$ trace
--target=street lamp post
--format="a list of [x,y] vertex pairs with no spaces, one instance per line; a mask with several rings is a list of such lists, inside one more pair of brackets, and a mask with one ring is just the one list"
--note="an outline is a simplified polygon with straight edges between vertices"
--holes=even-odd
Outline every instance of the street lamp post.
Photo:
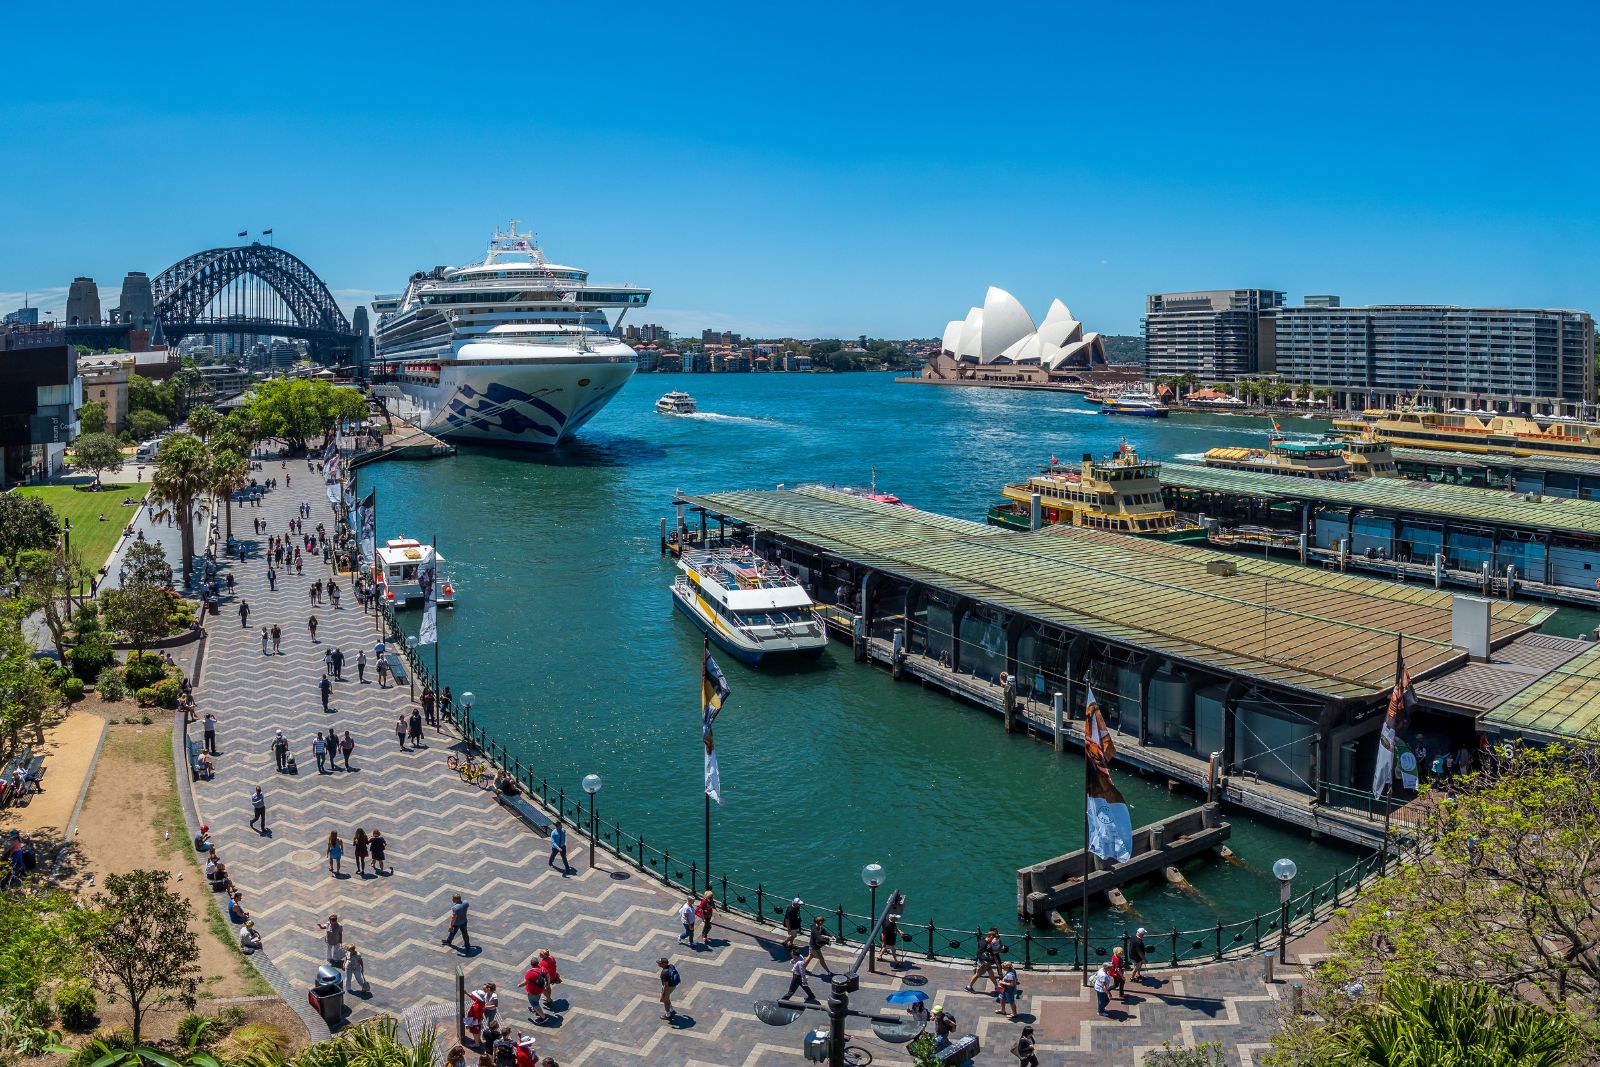
[[1292,859],[1281,858],[1272,865],[1273,874],[1280,880],[1280,931],[1278,957],[1280,965],[1286,964],[1286,950],[1289,919],[1289,908],[1292,891],[1292,882],[1297,872],[1297,866]]
[[463,723],[467,722],[470,718],[470,712],[472,707],[475,702],[475,695],[470,690],[462,694],[461,698],[463,709],[462,719]]
[[595,810],[596,796],[602,786],[601,777],[597,774],[592,773],[585,776],[582,782],[582,787],[589,797],[589,866],[592,871],[595,864],[595,852],[597,832],[597,826]]
[[72,528],[70,518],[63,518],[63,584],[66,589],[67,611],[67,619],[71,618],[73,605],[72,590],[69,577],[71,564],[70,541],[70,535]]
[[415,662],[414,651],[417,645],[417,640],[415,636],[408,636],[405,640],[406,647],[412,654],[407,657],[408,686],[410,691],[410,698],[414,701],[416,697],[414,684]]
[[[875,862],[867,865],[862,869],[861,876],[863,881],[869,888],[871,896],[870,917],[873,924],[877,923],[876,890],[885,881],[885,871],[881,865]],[[868,946],[869,973],[876,973],[876,944],[874,939]]]

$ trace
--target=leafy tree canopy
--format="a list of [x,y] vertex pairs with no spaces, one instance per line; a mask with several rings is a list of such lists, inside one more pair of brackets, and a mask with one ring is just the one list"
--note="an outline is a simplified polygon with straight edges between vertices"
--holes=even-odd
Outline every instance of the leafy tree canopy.
[[122,466],[124,458],[119,444],[116,439],[106,433],[85,433],[77,439],[73,447],[75,462],[78,467],[95,475],[97,483],[104,472],[118,469]]
[[9,561],[14,561],[18,553],[26,549],[44,549],[54,545],[61,532],[60,521],[52,509],[40,498],[13,493],[0,494],[0,551]]
[[135,440],[146,440],[170,426],[171,422],[170,418],[158,412],[147,409],[135,409],[130,412],[127,422],[127,429]]
[[82,434],[100,434],[106,432],[108,420],[106,406],[103,402],[91,400],[84,403],[80,408],[78,414]]
[[303,451],[310,439],[323,435],[336,426],[340,419],[363,417],[367,404],[358,389],[346,386],[336,386],[325,381],[301,378],[277,377],[258,384],[248,410],[264,437],[283,439],[291,451]]
[[192,1008],[199,982],[198,941],[190,926],[192,908],[188,902],[168,888],[168,873],[149,870],[136,870],[127,874],[107,874],[104,890],[93,901],[103,918],[91,941],[88,959],[98,985],[113,1000],[128,1004],[134,1041],[138,1043],[144,1016],[149,1009],[180,1003]]

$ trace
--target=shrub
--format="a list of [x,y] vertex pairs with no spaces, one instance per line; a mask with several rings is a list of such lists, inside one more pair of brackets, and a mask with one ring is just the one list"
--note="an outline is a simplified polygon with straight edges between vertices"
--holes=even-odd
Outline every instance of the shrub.
[[152,686],[165,678],[167,669],[165,662],[162,657],[154,653],[136,653],[129,656],[124,668],[124,675],[128,688],[136,690]]
[[[133,716],[129,716],[125,716],[122,720],[123,724],[132,725],[140,723],[138,717]],[[140,692],[146,692],[145,690]]]
[[63,697],[70,702],[76,702],[83,699],[85,692],[85,682],[79,677],[70,677],[61,684],[60,689]]
[[180,683],[177,679],[167,678],[151,687],[152,697],[152,702],[166,708],[176,708],[181,691]]
[[99,634],[91,634],[68,652],[72,670],[75,675],[86,683],[98,677],[101,671],[115,662],[115,653]]
[[69,979],[61,984],[55,995],[57,1010],[62,1024],[70,1030],[79,1031],[86,1030],[93,1023],[97,1006],[96,996],[90,984],[79,979]]
[[190,1013],[179,1021],[176,1028],[176,1037],[187,1046],[195,1048],[207,1046],[221,1036],[221,1025],[218,1019],[198,1013]]
[[131,1029],[125,1026],[97,1030],[88,1042],[74,1050],[70,1057],[64,1062],[63,1067],[90,1067],[104,1055],[106,1049],[124,1051],[132,1049],[134,1045]]
[[223,1063],[232,1064],[250,1062],[272,1062],[272,1054],[285,1052],[290,1046],[290,1038],[281,1028],[269,1023],[246,1023],[238,1026],[217,1044],[215,1054]]
[[114,667],[108,667],[101,671],[96,680],[96,689],[102,698],[109,701],[119,701],[125,698],[128,691],[128,687],[124,680],[123,674]]
[[154,720],[150,715],[146,714],[139,718],[139,723],[142,725],[151,725]]

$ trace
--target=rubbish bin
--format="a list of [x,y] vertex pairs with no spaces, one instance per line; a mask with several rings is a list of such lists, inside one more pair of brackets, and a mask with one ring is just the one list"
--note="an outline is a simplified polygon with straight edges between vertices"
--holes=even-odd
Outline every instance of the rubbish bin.
[[308,997],[309,1004],[319,1012],[324,1021],[332,1028],[339,1026],[342,1021],[344,993],[342,971],[337,967],[330,964],[323,964],[317,969],[315,982]]
[[803,1050],[805,1058],[808,1062],[826,1062],[828,1058],[828,1045],[829,1035],[827,1030],[821,1029],[806,1031],[803,1042]]

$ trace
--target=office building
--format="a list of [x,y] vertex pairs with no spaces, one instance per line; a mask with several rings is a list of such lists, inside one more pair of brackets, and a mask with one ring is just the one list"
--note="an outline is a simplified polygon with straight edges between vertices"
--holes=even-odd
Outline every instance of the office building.
[[6,314],[4,318],[4,325],[37,325],[39,321],[39,309],[35,307],[25,306]]
[[74,352],[61,329],[53,325],[11,325],[0,328],[0,490],[31,482],[42,482],[61,472],[66,444],[78,435],[77,412],[84,400]]
[[1143,327],[1146,373],[1153,378],[1193,374],[1204,380],[1221,380],[1270,370],[1270,352],[1264,361],[1259,329],[1264,315],[1284,304],[1285,292],[1260,289],[1234,289],[1148,295]]
[[1271,331],[1277,372],[1283,381],[1332,388],[1334,405],[1353,408],[1388,407],[1419,398],[1440,408],[1490,408],[1512,413],[1577,415],[1595,400],[1595,339],[1593,318],[1586,312],[1554,309],[1472,308],[1436,305],[1386,305],[1343,307],[1332,305],[1280,308],[1275,312]]
[[101,310],[98,289],[93,279],[85,276],[77,276],[72,282],[69,288],[65,312],[66,325],[95,325],[101,323]]

